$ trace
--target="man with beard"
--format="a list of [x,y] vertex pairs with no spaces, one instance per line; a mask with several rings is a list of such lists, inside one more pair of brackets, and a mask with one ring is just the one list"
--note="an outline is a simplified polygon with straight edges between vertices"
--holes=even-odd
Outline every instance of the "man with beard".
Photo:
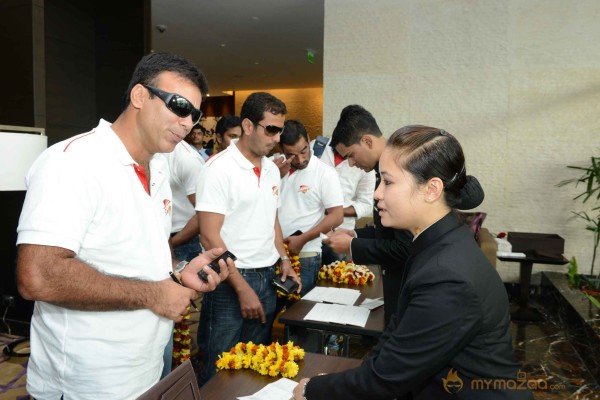
[[203,248],[211,248],[217,243],[237,256],[236,267],[224,285],[203,300],[198,335],[200,357],[204,364],[197,380],[201,386],[216,373],[215,361],[223,351],[229,351],[236,343],[252,341],[257,344],[269,344],[272,324],[275,316],[276,294],[270,282],[275,276],[276,263],[280,260],[281,280],[291,279],[299,281],[285,252],[277,211],[281,203],[279,168],[266,156],[279,141],[284,127],[286,108],[282,101],[266,92],[255,92],[247,98],[241,108],[242,135],[238,141],[208,160],[200,175],[196,192],[196,206]]
[[282,204],[279,211],[281,228],[290,253],[299,255],[300,261],[300,276],[303,284],[302,295],[309,292],[315,286],[321,262],[321,234],[329,231],[343,222],[343,195],[337,174],[333,168],[322,163],[318,158],[313,156],[309,143],[309,137],[303,124],[295,120],[290,120],[285,123],[285,128],[280,140],[281,151],[285,155],[291,166],[290,170],[282,179],[281,200]]

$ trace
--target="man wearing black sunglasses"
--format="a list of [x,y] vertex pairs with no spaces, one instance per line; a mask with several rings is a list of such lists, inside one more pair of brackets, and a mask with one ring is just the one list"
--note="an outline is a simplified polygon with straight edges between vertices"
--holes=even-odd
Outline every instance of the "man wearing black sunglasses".
[[[215,374],[215,360],[224,351],[229,351],[236,343],[252,341],[257,344],[269,344],[271,337],[271,328],[275,316],[276,294],[271,284],[272,279],[299,281],[286,254],[277,212],[280,201],[280,179],[278,167],[266,157],[279,141],[287,111],[284,103],[268,93],[258,92],[250,95],[241,108],[242,134],[238,141],[208,160],[198,182],[196,207],[203,246],[208,249],[216,246],[226,248],[237,256],[236,270],[231,272],[226,285],[221,285],[213,292],[205,295],[203,300],[198,333],[199,352],[202,356],[204,366],[198,378],[200,386]],[[280,259],[281,277],[275,278],[275,266]]]
[[[18,258],[16,274],[19,291],[24,298],[36,301],[31,327],[32,351],[28,366],[27,390],[35,398],[119,399],[136,398],[158,381],[163,365],[163,351],[172,332],[172,321],[180,321],[199,292],[212,291],[235,265],[222,263],[220,276],[205,265],[222,253],[222,249],[210,250],[192,260],[180,274],[182,285],[169,278],[175,265],[167,242],[171,226],[172,194],[163,156],[155,153],[171,152],[200,116],[199,106],[207,89],[206,78],[194,65],[179,56],[163,53],[152,53],[138,63],[126,93],[123,111],[113,124],[103,120],[93,130],[52,146],[37,159],[27,175],[28,189],[18,229]],[[201,281],[197,274],[202,268],[208,275],[208,282]]]

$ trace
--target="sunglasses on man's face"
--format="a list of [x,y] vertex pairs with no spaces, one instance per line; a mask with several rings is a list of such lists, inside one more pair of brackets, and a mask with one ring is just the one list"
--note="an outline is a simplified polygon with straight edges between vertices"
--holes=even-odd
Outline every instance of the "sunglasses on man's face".
[[191,102],[184,97],[180,95],[163,91],[155,87],[147,85],[142,85],[146,88],[153,94],[160,98],[165,104],[167,108],[179,117],[184,118],[191,114],[192,120],[192,125],[194,125],[199,121],[202,116],[202,111],[193,107]]
[[284,127],[280,127],[273,125],[269,125],[265,126],[259,123],[255,124],[258,125],[262,127],[265,131],[265,133],[269,136],[275,136],[275,135],[283,133]]

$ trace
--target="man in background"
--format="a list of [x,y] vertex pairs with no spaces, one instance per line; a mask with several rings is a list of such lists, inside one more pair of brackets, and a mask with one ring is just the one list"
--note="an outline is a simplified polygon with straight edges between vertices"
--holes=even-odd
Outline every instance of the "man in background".
[[242,131],[241,119],[237,116],[231,115],[223,115],[216,124],[215,133],[216,134],[215,138],[219,148],[219,151],[223,151],[231,144],[232,140],[236,140],[240,138]]
[[187,142],[192,145],[201,156],[205,162],[209,157],[209,155],[204,147],[203,148],[204,144],[203,140],[204,136],[205,128],[198,123],[196,123],[193,127],[190,133],[186,138]]
[[309,143],[309,137],[303,124],[295,120],[290,120],[285,122],[285,128],[280,140],[281,151],[291,163],[291,170],[283,177],[281,185],[281,206],[279,210],[279,215],[282,232],[290,253],[299,256],[300,266],[300,275],[303,285],[301,294],[304,295],[315,287],[321,263],[321,239],[320,234],[330,231],[331,227],[339,226],[343,220],[343,196],[338,177],[333,168],[326,165],[313,156]]
[[197,380],[201,386],[216,373],[215,361],[223,351],[229,351],[236,343],[252,341],[257,344],[269,344],[272,324],[275,316],[276,294],[271,282],[275,277],[275,265],[280,259],[281,280],[291,279],[298,280],[286,254],[276,209],[280,206],[280,182],[279,169],[266,156],[279,141],[284,127],[286,108],[282,101],[267,93],[257,92],[250,95],[245,101],[241,110],[242,127],[243,133],[239,140],[210,159],[201,173],[197,189],[197,211],[202,243],[205,248],[219,247],[226,248],[237,256],[236,267],[225,284],[219,286],[214,292],[204,297],[200,317],[198,336],[200,359],[204,363]]
[[[374,209],[373,213],[374,225],[354,230],[346,229],[341,229],[328,233],[330,238],[324,240],[334,252],[348,254],[356,264],[379,264],[381,268],[384,297],[384,312],[386,323],[396,309],[403,270],[408,254],[408,248],[413,236],[407,231],[383,227],[378,212]],[[347,160],[349,166],[354,166],[366,172],[375,171],[377,186],[381,180],[378,169],[378,162],[387,142],[371,113],[359,105],[349,105],[342,110],[339,120],[333,132],[330,144],[343,158]]]
[[[342,224],[338,228],[350,230],[354,230],[358,219],[372,215],[373,205],[373,195],[376,181],[375,172],[372,170],[368,172],[354,166],[350,166],[349,162],[340,155],[332,146],[328,145],[329,139],[324,137],[319,137],[318,140],[311,140],[310,147],[316,156],[324,163],[334,168],[338,175],[343,193],[344,201],[344,219]],[[333,252],[333,251],[327,244],[323,243],[322,250],[322,264],[329,264],[336,261],[345,259],[346,255]]]

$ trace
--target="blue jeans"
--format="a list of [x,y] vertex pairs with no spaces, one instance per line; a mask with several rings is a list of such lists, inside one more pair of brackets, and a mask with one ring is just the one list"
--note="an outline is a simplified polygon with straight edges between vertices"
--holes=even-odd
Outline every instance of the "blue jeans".
[[301,296],[303,296],[315,287],[318,276],[318,273],[321,266],[321,255],[316,256],[300,258],[300,276],[302,284]]
[[202,251],[201,244],[200,246],[199,236],[193,236],[189,241],[185,242],[178,246],[176,246],[174,250],[176,259],[183,261],[190,261],[194,258],[198,256]]
[[198,376],[198,382],[200,386],[207,382],[216,372],[215,364],[221,352],[228,351],[238,343],[251,341],[255,343],[268,345],[271,337],[271,330],[275,315],[276,293],[270,282],[275,277],[275,265],[267,268],[263,268],[258,272],[249,272],[239,268],[239,272],[260,299],[267,320],[264,325],[257,319],[243,319],[241,315],[240,303],[236,292],[227,282],[222,283],[212,292],[206,293],[203,299],[198,331],[198,341],[199,355],[203,365]]

